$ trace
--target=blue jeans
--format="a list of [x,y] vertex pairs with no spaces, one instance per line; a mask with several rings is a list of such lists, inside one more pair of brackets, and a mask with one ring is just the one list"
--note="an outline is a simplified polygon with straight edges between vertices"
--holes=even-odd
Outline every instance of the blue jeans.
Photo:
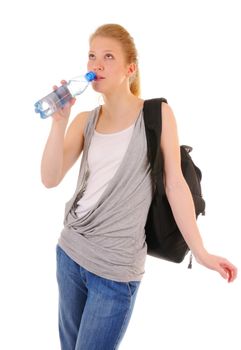
[[59,331],[61,347],[62,350],[112,350],[117,349],[124,335],[131,317],[140,281],[127,282],[118,282],[100,277],[88,271],[77,264],[57,245],[57,278],[59,289]]

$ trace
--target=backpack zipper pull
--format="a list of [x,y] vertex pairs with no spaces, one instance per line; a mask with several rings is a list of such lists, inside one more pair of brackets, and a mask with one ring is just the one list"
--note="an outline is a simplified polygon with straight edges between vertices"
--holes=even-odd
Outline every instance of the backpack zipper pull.
[[189,264],[188,265],[188,269],[192,269],[192,253],[190,253]]

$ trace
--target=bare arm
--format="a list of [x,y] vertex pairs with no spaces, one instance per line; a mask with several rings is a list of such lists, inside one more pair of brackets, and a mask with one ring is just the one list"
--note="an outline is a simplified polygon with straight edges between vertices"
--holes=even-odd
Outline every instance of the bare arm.
[[67,172],[73,165],[80,155],[83,148],[84,140],[83,131],[88,116],[88,112],[81,113],[75,118],[67,129],[68,120],[71,106],[69,105],[64,108],[61,112],[56,113],[53,117],[51,129],[43,154],[41,164],[41,176],[43,184],[48,188],[57,186],[61,181]]
[[193,200],[190,190],[182,174],[180,158],[180,150],[176,123],[174,115],[170,107],[166,104],[162,102],[162,128],[161,147],[164,158],[164,174],[166,194],[172,210],[174,217],[181,232],[190,249],[193,253],[197,261],[203,265],[218,272],[226,279],[230,282],[236,278],[237,272],[237,268],[227,260],[223,258],[209,254],[205,248],[197,225]]

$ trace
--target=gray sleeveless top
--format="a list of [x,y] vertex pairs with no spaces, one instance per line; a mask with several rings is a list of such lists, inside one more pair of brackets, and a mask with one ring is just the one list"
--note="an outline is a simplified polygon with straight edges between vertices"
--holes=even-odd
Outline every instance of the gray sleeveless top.
[[84,216],[80,218],[75,213],[76,205],[84,192],[88,179],[88,151],[100,110],[99,106],[89,114],[84,134],[85,140],[79,175],[75,192],[71,200],[66,203],[64,226],[58,242],[61,248],[77,263],[89,271],[99,276],[121,282],[137,281],[143,278],[147,247],[145,240],[145,232],[144,228],[149,207],[151,202],[153,191],[150,171],[151,171],[147,156],[147,148],[143,112],[141,111],[136,121],[131,139],[121,164],[105,190],[93,208]]

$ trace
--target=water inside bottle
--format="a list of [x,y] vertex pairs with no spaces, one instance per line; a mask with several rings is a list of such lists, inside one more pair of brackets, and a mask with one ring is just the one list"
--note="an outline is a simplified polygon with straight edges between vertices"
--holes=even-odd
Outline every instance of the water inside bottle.
[[63,107],[67,102],[71,100],[72,97],[68,88],[65,85],[61,86],[56,90],[39,101],[35,103],[35,112],[40,113],[41,118],[46,118],[50,116],[59,109]]

